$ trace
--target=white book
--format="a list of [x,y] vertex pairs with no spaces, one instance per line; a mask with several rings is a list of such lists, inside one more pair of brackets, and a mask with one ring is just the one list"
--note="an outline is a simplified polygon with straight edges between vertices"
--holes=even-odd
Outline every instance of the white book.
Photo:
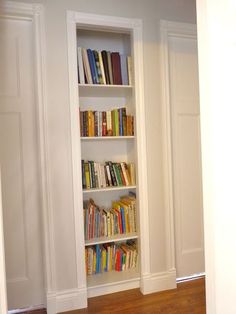
[[77,49],[77,59],[78,63],[79,75],[79,80],[80,84],[84,84],[85,82],[84,70],[82,56],[82,49],[83,48],[79,47]]
[[127,60],[128,74],[128,79],[129,85],[132,85],[133,83],[133,79],[132,75],[133,77],[132,66],[132,60],[131,56],[127,56]]
[[82,48],[82,57],[85,73],[88,85],[89,84],[93,84],[92,78],[91,71],[88,58],[87,51],[85,48]]

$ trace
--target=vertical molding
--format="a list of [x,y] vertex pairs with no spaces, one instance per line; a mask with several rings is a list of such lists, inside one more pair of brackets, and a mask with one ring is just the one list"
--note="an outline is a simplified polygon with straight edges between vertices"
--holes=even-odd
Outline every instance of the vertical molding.
[[163,130],[163,149],[164,171],[165,204],[166,236],[166,254],[168,271],[176,271],[175,258],[174,224],[174,202],[173,179],[172,152],[171,120],[170,88],[169,65],[169,58],[168,41],[170,37],[191,38],[197,38],[196,26],[192,24],[171,22],[162,20],[160,23],[161,37],[161,65],[162,99],[162,118],[163,124],[162,128]]
[[54,243],[54,231],[53,214],[51,196],[50,171],[49,165],[48,133],[46,88],[45,51],[46,53],[45,42],[44,15],[44,7],[40,4],[30,4],[11,1],[7,1],[1,5],[1,15],[4,17],[11,17],[16,19],[31,20],[33,27],[33,35],[34,39],[33,44],[35,59],[35,73],[36,107],[38,122],[39,145],[40,159],[40,184],[43,219],[43,239],[45,283],[45,290],[46,297],[52,293],[56,288],[55,250]]
[[1,164],[0,167],[0,313],[5,314],[7,314],[7,297],[6,282],[5,263],[4,241],[3,222],[3,217],[2,198],[1,178]]
[[73,202],[74,224],[75,240],[76,246],[75,251],[76,255],[77,279],[77,288],[84,291],[83,295],[84,297],[82,307],[87,307],[87,287],[85,269],[84,231],[83,233],[84,228],[83,224],[84,220],[83,215],[83,201],[82,194],[83,196],[81,177],[81,156],[80,137],[78,123],[79,108],[78,105],[79,100],[78,89],[77,60],[77,45],[76,26],[77,20],[74,13],[68,10],[67,15],[67,24],[68,58],[69,80],[70,115],[71,133],[72,166],[73,192]]

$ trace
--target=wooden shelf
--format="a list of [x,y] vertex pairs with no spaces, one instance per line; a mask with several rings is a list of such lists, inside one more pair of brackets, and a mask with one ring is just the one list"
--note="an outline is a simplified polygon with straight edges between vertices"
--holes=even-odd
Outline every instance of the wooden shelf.
[[79,88],[79,96],[82,97],[114,97],[112,96],[119,97],[125,97],[131,94],[133,89],[133,87],[129,85],[109,85],[89,84],[78,84]]
[[87,283],[88,287],[94,287],[114,283],[112,284],[121,282],[124,283],[125,281],[136,280],[140,279],[140,275],[137,268],[134,269],[132,269],[120,272],[116,271],[105,272],[100,274],[96,274],[87,276]]
[[128,240],[137,239],[138,237],[137,233],[131,233],[127,234],[121,234],[109,237],[95,238],[90,240],[86,240],[85,242],[85,246],[89,246],[99,244],[115,242],[119,242]]
[[136,185],[131,185],[133,186],[125,186],[113,187],[99,188],[95,188],[84,190],[83,189],[83,193],[87,193],[100,192],[107,192],[114,191],[123,190],[136,189]]
[[134,136],[96,136],[94,137],[81,137],[81,140],[85,141],[102,140],[120,140],[133,139],[136,137]]

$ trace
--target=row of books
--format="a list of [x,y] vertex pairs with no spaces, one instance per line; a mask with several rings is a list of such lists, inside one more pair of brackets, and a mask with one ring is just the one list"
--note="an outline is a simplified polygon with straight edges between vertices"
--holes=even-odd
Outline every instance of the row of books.
[[126,108],[124,107],[122,108],[114,109],[110,111],[94,111],[90,110],[84,111],[80,111],[80,133],[82,137],[105,136],[134,136],[134,116],[126,114]]
[[78,47],[78,53],[77,51],[78,61],[79,83],[82,84],[92,84],[127,85],[132,85],[132,73],[131,62],[132,64],[131,56],[122,55],[118,52],[112,52],[104,50],[100,51]]
[[138,256],[137,246],[135,241],[128,241],[125,243],[120,243],[118,244],[112,243],[87,247],[86,246],[85,251],[86,271],[87,275],[97,274],[105,272],[113,271],[124,271],[133,268],[137,268]]
[[82,174],[82,185],[83,189],[102,188],[109,187],[126,186],[135,185],[135,168],[134,163],[127,164],[126,162],[121,162],[119,163],[115,162],[107,161],[103,163],[99,162],[81,160]]
[[134,196],[129,195],[123,196],[120,200],[112,202],[112,208],[108,209],[101,207],[97,206],[92,199],[84,202],[84,226],[85,240],[103,237],[108,237],[121,234],[135,233],[137,231],[136,222],[136,200]]

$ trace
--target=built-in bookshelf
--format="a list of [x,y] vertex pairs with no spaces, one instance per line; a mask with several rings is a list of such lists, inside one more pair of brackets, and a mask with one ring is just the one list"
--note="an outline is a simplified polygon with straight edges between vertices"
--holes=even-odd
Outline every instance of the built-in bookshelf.
[[[88,296],[95,296],[116,291],[140,287],[141,269],[145,268],[141,254],[145,254],[145,249],[141,251],[140,243],[146,241],[145,227],[148,226],[147,212],[145,129],[144,105],[142,95],[142,62],[139,32],[141,26],[140,21],[122,20],[106,17],[92,16],[92,19],[85,15],[79,13],[72,19],[76,20],[76,42],[71,33],[69,37],[75,42],[73,46],[74,70],[71,63],[71,69],[74,86],[77,78],[77,87],[72,96],[73,105],[71,110],[72,128],[72,152],[74,164],[73,172],[74,176],[74,193],[75,215],[80,221],[75,223],[78,237],[77,242],[80,249],[78,262],[81,278],[85,278]],[[78,98],[74,105],[76,93]]]

